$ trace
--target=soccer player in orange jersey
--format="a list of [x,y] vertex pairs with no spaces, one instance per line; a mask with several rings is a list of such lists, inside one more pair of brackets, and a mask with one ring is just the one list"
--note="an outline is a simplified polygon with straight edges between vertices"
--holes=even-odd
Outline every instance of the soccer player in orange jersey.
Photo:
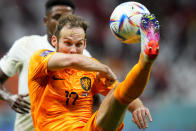
[[[144,24],[141,24],[141,35],[146,40],[142,40],[142,46],[139,61],[128,74],[124,81],[122,83],[118,83],[115,75],[108,66],[105,65],[92,58],[82,55],[82,53],[86,46],[86,34],[87,24],[79,17],[72,15],[60,17],[55,36],[52,36],[52,43],[56,48],[56,53],[49,50],[38,50],[31,58],[29,66],[28,82],[29,86],[29,91],[31,103],[31,110],[34,126],[36,131],[109,131],[122,130],[123,126],[123,121],[126,110],[129,108],[134,110],[135,106],[140,103],[136,100],[142,93],[148,80],[153,62],[158,54],[159,47],[158,44],[158,38],[154,38],[149,41],[145,34],[148,27],[150,25],[157,24],[149,18],[149,25]],[[97,112],[92,113],[92,105],[93,101],[92,96],[98,93],[108,96],[106,96]],[[149,33],[154,34],[158,32],[156,26],[152,26]]]

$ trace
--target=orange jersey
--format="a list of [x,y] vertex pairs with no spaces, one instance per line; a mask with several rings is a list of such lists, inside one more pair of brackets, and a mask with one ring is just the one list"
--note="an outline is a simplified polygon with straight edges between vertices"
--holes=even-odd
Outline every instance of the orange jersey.
[[104,79],[100,80],[96,80],[96,72],[89,72],[81,71],[71,68],[67,68],[63,70],[53,71],[48,71],[47,68],[48,61],[52,55],[57,52],[53,52],[46,50],[39,50],[32,56],[30,62],[29,67],[28,82],[29,92],[31,103],[31,112],[34,125],[36,131],[44,131],[48,130],[57,131],[70,131],[80,129],[84,127],[92,115],[92,111],[93,95],[97,93],[102,93],[100,94],[106,95],[113,87],[114,89],[115,84],[110,87],[106,87],[104,83]]

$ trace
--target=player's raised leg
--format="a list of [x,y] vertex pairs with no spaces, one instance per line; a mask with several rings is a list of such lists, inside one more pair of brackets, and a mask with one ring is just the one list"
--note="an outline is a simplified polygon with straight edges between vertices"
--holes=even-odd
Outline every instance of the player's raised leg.
[[150,74],[151,69],[153,62],[156,58],[159,52],[159,44],[158,46],[159,38],[159,26],[158,22],[154,16],[155,15],[146,15],[142,17],[142,21],[140,26],[141,36],[141,50],[140,57],[138,62],[128,74],[123,82],[121,83],[113,90],[107,95],[100,107],[98,111],[98,114],[96,120],[96,125],[97,125],[105,131],[114,131],[119,128],[124,118],[124,115],[126,111],[129,104],[130,103],[135,99],[141,95],[148,81]]

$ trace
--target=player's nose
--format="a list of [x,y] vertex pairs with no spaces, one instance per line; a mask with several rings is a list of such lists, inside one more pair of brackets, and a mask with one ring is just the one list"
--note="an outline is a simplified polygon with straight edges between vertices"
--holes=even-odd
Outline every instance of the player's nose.
[[75,46],[72,46],[70,50],[71,55],[72,54],[76,54],[77,52],[77,50]]

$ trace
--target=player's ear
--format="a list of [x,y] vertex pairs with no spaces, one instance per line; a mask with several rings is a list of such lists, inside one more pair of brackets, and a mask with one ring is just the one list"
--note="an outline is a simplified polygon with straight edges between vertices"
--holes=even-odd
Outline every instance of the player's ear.
[[57,37],[53,35],[51,39],[51,42],[54,47],[57,47]]
[[48,22],[48,17],[46,16],[44,16],[43,21],[46,26]]

